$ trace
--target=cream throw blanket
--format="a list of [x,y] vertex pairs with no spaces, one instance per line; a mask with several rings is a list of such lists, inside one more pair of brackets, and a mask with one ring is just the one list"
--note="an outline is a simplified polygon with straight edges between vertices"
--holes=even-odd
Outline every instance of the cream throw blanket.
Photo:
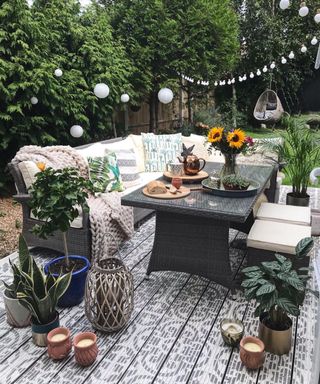
[[[133,209],[130,207],[125,207],[121,205],[121,198],[119,192],[113,192],[92,196],[88,199],[90,223],[90,227],[92,235],[92,250],[91,254],[92,260],[97,260],[109,257],[115,252],[119,244],[133,234],[134,228]],[[41,162],[45,163],[47,167],[51,167],[55,169],[60,169],[68,167],[73,167],[79,170],[79,174],[85,178],[89,178],[89,170],[87,161],[73,148],[69,146],[50,146],[46,147],[32,146],[24,146],[18,152],[12,161],[28,161]]]

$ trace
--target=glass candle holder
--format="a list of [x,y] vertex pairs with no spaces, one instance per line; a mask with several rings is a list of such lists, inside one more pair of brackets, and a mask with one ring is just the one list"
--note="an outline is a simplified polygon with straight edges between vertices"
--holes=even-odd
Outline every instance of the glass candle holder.
[[243,336],[244,332],[244,326],[242,322],[240,320],[236,319],[223,319],[220,324],[220,328],[221,334],[223,339],[226,344],[232,347],[234,347],[238,346]]

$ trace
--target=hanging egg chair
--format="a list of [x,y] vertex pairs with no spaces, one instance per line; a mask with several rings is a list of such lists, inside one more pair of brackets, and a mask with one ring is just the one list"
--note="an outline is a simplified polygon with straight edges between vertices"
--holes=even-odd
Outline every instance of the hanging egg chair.
[[284,112],[284,110],[280,100],[277,94],[272,90],[268,89],[262,93],[259,98],[254,109],[254,116],[256,120],[263,122],[270,123],[274,123],[280,120]]

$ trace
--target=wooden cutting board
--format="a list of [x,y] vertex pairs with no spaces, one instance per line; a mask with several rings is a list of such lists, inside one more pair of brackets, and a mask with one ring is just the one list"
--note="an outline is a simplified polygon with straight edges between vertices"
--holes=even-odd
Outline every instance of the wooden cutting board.
[[174,194],[170,193],[168,189],[166,193],[158,194],[150,194],[147,189],[147,187],[146,187],[142,190],[143,194],[149,197],[157,199],[177,199],[185,197],[189,195],[191,191],[190,190],[189,188],[182,186],[181,186],[179,190],[182,192],[177,192]]
[[168,171],[165,171],[164,174],[163,174],[166,179],[172,180],[173,177],[178,177],[182,179],[184,183],[194,183],[198,182],[199,183],[203,180],[207,178],[208,178],[208,173],[204,171],[201,171],[197,174],[193,176],[188,175],[176,176],[172,175],[172,173]]

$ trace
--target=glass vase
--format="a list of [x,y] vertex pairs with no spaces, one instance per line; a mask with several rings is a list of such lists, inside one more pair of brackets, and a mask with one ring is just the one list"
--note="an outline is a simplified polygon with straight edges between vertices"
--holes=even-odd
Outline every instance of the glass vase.
[[231,174],[236,174],[237,168],[236,164],[236,160],[237,154],[233,154],[225,153],[223,154],[224,158],[224,162],[223,166],[221,170],[221,178]]

